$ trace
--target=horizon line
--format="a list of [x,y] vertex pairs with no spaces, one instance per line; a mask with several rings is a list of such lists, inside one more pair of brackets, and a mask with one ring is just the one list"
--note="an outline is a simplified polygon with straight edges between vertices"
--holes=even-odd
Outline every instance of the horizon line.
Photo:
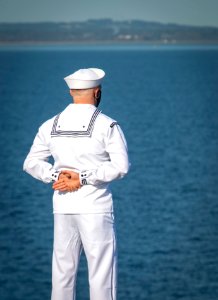
[[132,19],[118,20],[111,18],[89,18],[91,19],[76,21],[56,21],[52,20],[48,21],[49,20],[39,21],[0,21],[0,24],[5,24],[9,25],[16,24],[34,24],[53,23],[55,24],[60,23],[68,23],[66,24],[73,23],[84,23],[92,21],[103,21],[122,22],[135,22],[154,23],[162,25],[170,25],[187,27],[210,28],[217,28],[218,30],[218,25],[198,25],[179,23],[171,22],[151,21],[140,19]]

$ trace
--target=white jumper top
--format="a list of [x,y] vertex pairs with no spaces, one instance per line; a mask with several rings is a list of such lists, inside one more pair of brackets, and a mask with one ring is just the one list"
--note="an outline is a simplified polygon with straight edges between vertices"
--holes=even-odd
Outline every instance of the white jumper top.
[[[24,170],[34,177],[46,183],[49,183],[57,179],[57,171],[68,169],[80,173],[80,178],[85,178],[85,184],[79,190],[72,192],[63,192],[55,191],[53,197],[53,213],[68,213],[72,214],[87,213],[98,213],[113,212],[113,207],[112,196],[108,186],[108,183],[116,179],[121,178],[128,172],[129,166],[126,141],[122,131],[118,124],[114,120],[103,114],[93,105],[87,104],[69,104],[63,112],[42,124],[35,138],[29,153],[24,163]],[[54,157],[54,165],[48,162],[50,156]]]

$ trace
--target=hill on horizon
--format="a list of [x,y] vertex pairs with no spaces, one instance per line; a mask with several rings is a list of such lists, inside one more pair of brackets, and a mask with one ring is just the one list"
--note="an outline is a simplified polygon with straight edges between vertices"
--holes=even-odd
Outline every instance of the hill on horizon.
[[218,43],[218,27],[181,25],[172,23],[166,23],[152,22],[137,20],[115,21],[111,19],[90,19],[90,20],[78,22],[54,22],[4,23],[0,23],[0,43],[47,42],[139,42],[150,43],[154,42],[165,43]]

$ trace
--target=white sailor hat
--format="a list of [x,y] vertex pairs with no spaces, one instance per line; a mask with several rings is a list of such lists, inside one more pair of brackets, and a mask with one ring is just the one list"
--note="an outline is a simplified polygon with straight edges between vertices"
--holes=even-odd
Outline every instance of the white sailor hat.
[[103,70],[95,68],[89,68],[87,69],[81,69],[66,77],[64,79],[70,89],[87,89],[96,87],[100,85],[102,80],[105,75],[105,73]]

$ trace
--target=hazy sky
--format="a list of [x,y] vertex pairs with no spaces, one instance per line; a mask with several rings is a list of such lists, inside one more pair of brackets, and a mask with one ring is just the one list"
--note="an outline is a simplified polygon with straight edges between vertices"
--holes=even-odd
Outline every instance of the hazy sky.
[[125,20],[138,19],[152,21],[158,21],[166,23],[173,23],[197,25],[207,25],[218,26],[218,0],[0,0],[0,22],[27,22],[50,21],[81,21],[89,19],[106,18],[111,18],[115,20]]

